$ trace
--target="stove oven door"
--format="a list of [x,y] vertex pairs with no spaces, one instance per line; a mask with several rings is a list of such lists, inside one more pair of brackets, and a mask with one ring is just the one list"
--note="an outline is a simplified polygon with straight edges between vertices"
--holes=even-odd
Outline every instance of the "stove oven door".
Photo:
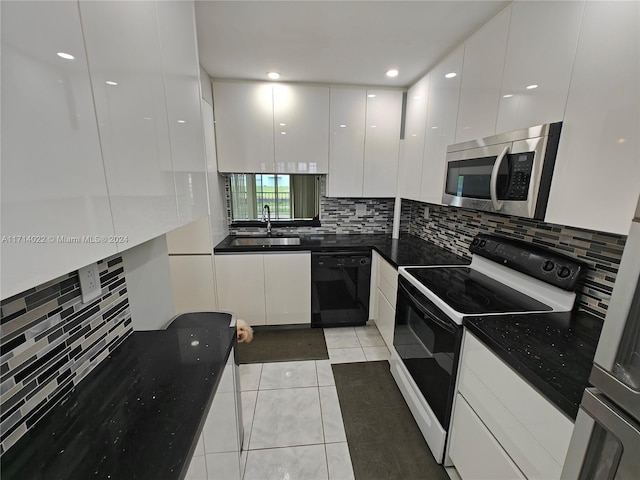
[[448,430],[455,387],[455,378],[462,337],[462,327],[454,323],[407,280],[400,276],[398,287],[398,295],[394,336],[394,346],[405,367],[444,430]]

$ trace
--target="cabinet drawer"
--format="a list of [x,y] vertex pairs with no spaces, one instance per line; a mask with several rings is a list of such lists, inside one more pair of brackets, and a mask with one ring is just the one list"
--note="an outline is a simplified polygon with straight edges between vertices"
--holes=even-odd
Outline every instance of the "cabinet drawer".
[[466,331],[460,370],[458,390],[471,407],[523,473],[530,479],[542,479],[549,480],[559,478],[565,458],[573,428],[573,423],[477,339]]
[[396,306],[397,286],[398,282],[397,278],[398,276],[397,270],[390,264],[378,256],[380,260],[378,270],[378,287],[380,291],[385,297],[393,309],[395,310]]
[[505,480],[526,479],[498,442],[460,394],[456,396],[455,412],[453,417],[449,455],[462,479],[487,480]]
[[381,294],[380,290],[378,288],[377,305],[377,309],[378,315],[376,321],[376,325],[388,348],[393,349],[393,340],[395,321],[395,308],[386,300],[385,296]]

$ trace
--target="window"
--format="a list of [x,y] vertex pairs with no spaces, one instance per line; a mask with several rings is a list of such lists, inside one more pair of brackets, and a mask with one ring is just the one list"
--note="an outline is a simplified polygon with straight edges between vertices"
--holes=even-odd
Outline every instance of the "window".
[[318,216],[320,203],[319,177],[311,175],[261,174],[232,174],[230,178],[232,221],[251,220],[261,220],[264,205],[269,205],[272,220],[311,219]]

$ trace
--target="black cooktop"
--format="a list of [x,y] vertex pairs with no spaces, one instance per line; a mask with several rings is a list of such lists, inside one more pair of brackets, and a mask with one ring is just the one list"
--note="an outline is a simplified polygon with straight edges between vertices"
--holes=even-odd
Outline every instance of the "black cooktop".
[[541,311],[552,311],[551,307],[532,298],[479,272],[467,267],[434,267],[430,268],[416,267],[410,267],[405,270],[456,311],[465,314],[478,314]]

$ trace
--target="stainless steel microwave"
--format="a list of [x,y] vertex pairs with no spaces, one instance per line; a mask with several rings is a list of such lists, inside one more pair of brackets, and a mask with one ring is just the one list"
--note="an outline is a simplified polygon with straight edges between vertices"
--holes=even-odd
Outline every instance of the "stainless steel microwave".
[[544,219],[559,140],[562,122],[545,124],[448,146],[447,151],[447,162],[442,200],[444,204],[472,209],[542,220]]

